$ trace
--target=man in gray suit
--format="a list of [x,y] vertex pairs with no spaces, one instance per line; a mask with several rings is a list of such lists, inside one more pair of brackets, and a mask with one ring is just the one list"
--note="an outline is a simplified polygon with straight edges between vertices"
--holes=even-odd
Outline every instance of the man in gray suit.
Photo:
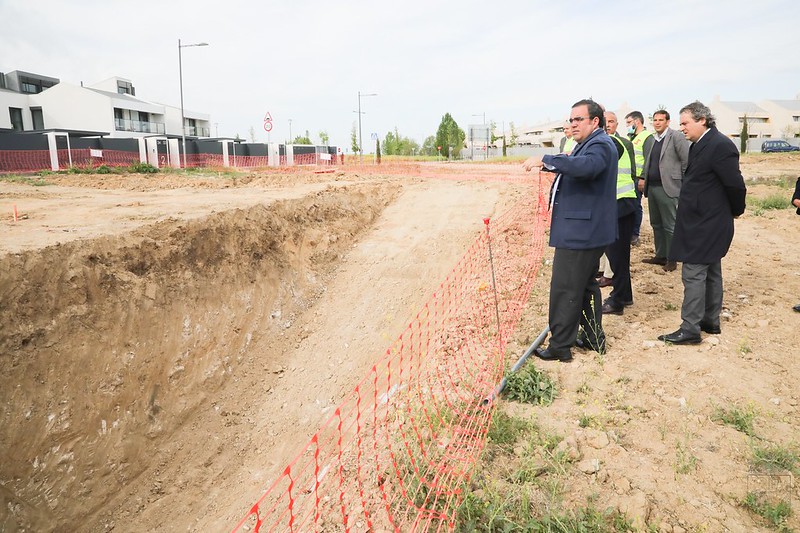
[[682,181],[688,163],[689,141],[682,135],[669,128],[670,116],[666,110],[658,110],[653,115],[652,123],[655,131],[653,146],[645,160],[638,186],[648,200],[650,223],[653,229],[655,245],[655,256],[643,259],[644,263],[661,265],[664,271],[674,271],[677,267],[676,261],[668,260],[671,248]]

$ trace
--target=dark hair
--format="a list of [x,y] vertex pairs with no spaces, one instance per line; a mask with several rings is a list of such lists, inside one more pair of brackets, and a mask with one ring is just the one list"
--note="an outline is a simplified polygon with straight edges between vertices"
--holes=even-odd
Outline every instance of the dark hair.
[[698,122],[702,119],[705,119],[705,124],[707,128],[715,127],[716,123],[715,118],[711,112],[710,108],[698,101],[695,101],[683,107],[680,111],[681,114],[685,112],[690,113],[694,121]]
[[643,125],[644,121],[644,117],[643,114],[639,111],[632,111],[625,116],[626,120],[628,118],[633,118],[631,119],[636,120],[638,119]]
[[583,99],[573,104],[572,107],[573,108],[584,105],[586,105],[589,113],[590,120],[594,118],[598,118],[599,122],[598,127],[603,130],[605,130],[606,123],[604,115],[605,110],[601,105],[591,99]]
[[663,109],[658,109],[660,110],[656,110],[653,114],[653,116],[658,115],[664,115],[666,119],[667,120],[671,120],[671,118],[669,112]]

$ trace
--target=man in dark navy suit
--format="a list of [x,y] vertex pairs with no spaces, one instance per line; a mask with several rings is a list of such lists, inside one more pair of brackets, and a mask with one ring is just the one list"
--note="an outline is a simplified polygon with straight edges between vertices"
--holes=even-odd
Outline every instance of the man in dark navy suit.
[[680,129],[692,144],[689,150],[688,163],[680,192],[674,234],[668,260],[683,262],[681,275],[684,291],[681,313],[682,322],[680,328],[672,333],[661,335],[657,339],[674,344],[697,344],[701,342],[701,331],[712,334],[720,334],[720,316],[723,298],[723,286],[721,260],[727,253],[734,235],[734,219],[745,211],[746,188],[739,166],[739,153],[732,140],[717,130],[714,117],[709,108],[700,102],[696,101],[682,108],[680,114]]
[[[619,157],[617,149],[605,130],[604,108],[590,99],[578,101],[572,107],[569,121],[574,140],[578,143],[570,155],[562,154],[528,158],[522,166],[528,171],[535,167],[542,167],[557,174],[551,190],[550,206],[551,212],[550,246],[555,248],[550,291],[549,313],[550,341],[547,349],[535,351],[541,359],[567,362],[572,359],[571,347],[575,345],[605,352],[606,339],[602,326],[601,293],[595,276],[600,258],[607,246],[615,241],[617,229],[616,184]],[[578,335],[579,326],[583,331]]]

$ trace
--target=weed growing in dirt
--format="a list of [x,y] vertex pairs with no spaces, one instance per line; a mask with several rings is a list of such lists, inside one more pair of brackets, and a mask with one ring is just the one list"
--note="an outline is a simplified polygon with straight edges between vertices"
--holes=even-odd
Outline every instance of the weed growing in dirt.
[[516,401],[538,405],[550,405],[556,397],[557,388],[555,383],[550,376],[546,373],[529,364],[509,376],[504,393],[509,400]]
[[720,422],[733,427],[737,430],[749,436],[755,436],[753,424],[756,414],[754,407],[751,404],[746,407],[733,406],[728,408],[722,407],[716,407],[711,419],[716,422]]
[[752,453],[751,464],[754,469],[760,471],[770,471],[783,470],[791,472],[796,475],[800,474],[800,456],[794,451],[788,448],[775,444],[760,446],[753,446]]
[[792,512],[790,504],[783,500],[773,503],[769,502],[760,494],[753,492],[748,492],[745,498],[742,502],[742,506],[751,512],[765,519],[772,526],[783,532],[788,532],[793,531],[785,525],[786,520],[791,516]]
[[679,308],[676,305],[670,302],[668,302],[664,304],[664,309],[667,311],[675,311]]
[[40,178],[35,178],[31,176],[26,176],[10,174],[11,175],[0,175],[0,181],[12,183],[18,183],[26,185],[35,186],[43,186],[50,185],[46,181]]
[[740,341],[739,346],[739,351],[743,354],[748,354],[752,352],[752,349],[749,343],[749,340],[745,338]]
[[688,474],[696,470],[698,458],[692,454],[687,445],[678,441],[676,444],[676,457],[675,472],[678,474]]
[[537,427],[534,423],[524,419],[513,417],[499,409],[493,414],[492,422],[488,430],[488,441],[502,447],[513,444],[519,439],[522,434]]
[[[632,521],[619,511],[611,509],[599,510],[590,502],[585,507],[572,510],[556,509],[538,509],[530,495],[524,491],[516,496],[508,496],[505,500],[489,499],[469,494],[459,509],[456,530],[461,533],[506,532],[529,532],[533,531],[553,533],[571,533],[575,532],[596,533],[619,533],[633,531]],[[499,494],[495,493],[490,495],[496,498]]]
[[128,171],[132,173],[144,173],[142,174],[158,173],[159,169],[148,163],[144,163],[138,162],[140,163],[135,163],[128,167]]
[[752,207],[754,215],[758,216],[763,215],[764,211],[780,209],[786,209],[791,207],[791,203],[788,197],[783,194],[772,194],[764,198],[749,198],[748,200]]

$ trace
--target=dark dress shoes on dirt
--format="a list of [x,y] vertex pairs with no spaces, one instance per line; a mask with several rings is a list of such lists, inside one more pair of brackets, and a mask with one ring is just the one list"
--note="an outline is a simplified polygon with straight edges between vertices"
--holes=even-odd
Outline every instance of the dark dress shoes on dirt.
[[595,339],[594,341],[591,341],[582,333],[577,336],[574,346],[580,349],[592,350],[597,352],[600,354],[604,354],[606,350],[606,343],[605,336],[599,339]]
[[554,361],[569,362],[573,360],[572,354],[570,350],[560,351],[551,351],[549,348],[545,349],[539,348],[534,349],[534,354],[539,358],[546,361]]
[[656,256],[648,258],[642,259],[643,263],[656,265],[665,266],[668,262],[666,258],[662,257],[654,257]]
[[800,304],[796,304],[798,305],[793,306],[793,310],[797,312],[800,312]]
[[677,345],[690,344],[698,344],[702,342],[700,335],[696,334],[692,334],[681,329],[679,329],[672,333],[658,336],[658,340]]
[[599,286],[601,287],[605,287],[612,286],[613,284],[613,279],[601,275],[601,276],[602,277],[598,278]]
[[662,267],[662,269],[666,272],[671,272],[676,270],[677,268],[677,262],[673,261],[667,261]]
[[702,322],[700,322],[699,326],[702,331],[709,334],[721,334],[721,329],[719,324],[715,325]]
[[607,301],[602,304],[601,310],[604,315],[608,314],[619,315],[624,315],[624,306],[617,306]]

